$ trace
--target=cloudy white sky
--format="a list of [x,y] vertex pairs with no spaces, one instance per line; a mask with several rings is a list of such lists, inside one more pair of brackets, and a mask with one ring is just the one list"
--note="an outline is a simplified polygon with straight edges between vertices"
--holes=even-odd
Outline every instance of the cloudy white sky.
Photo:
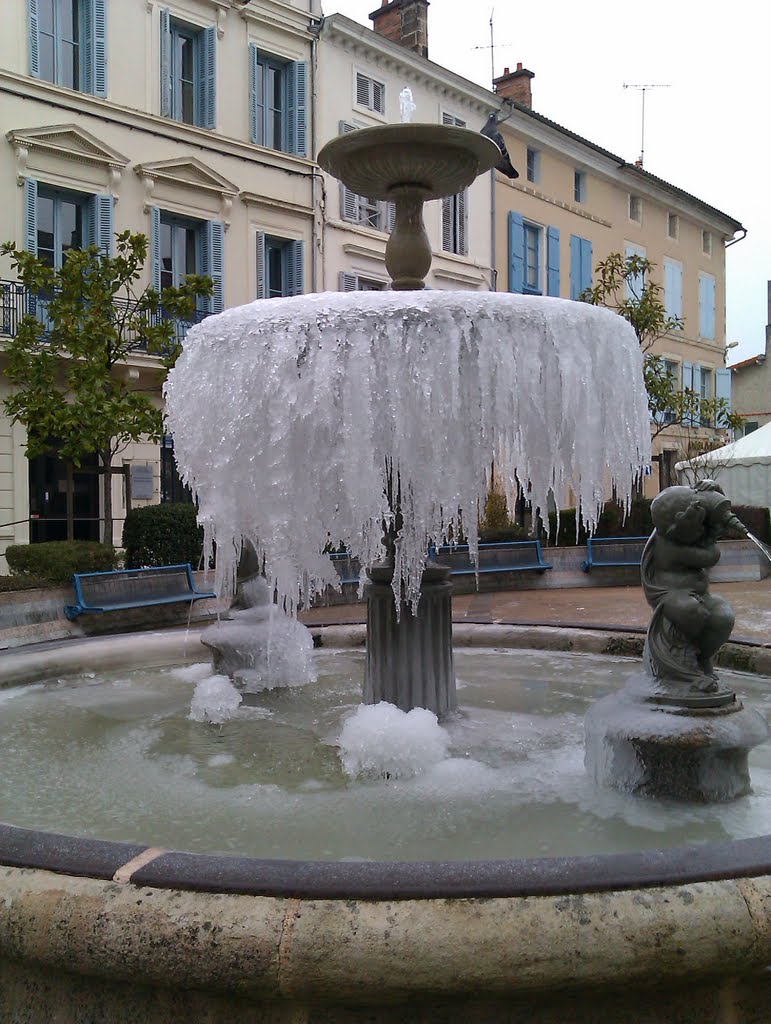
[[[539,4],[523,4],[508,0],[432,0],[429,10],[429,58],[482,85],[490,87],[490,17],[493,10],[496,74],[520,61],[533,72],[533,109],[631,162],[639,156],[641,140],[641,92],[623,88],[624,83],[668,85],[646,91],[645,168],[739,220],[748,231],[747,238],[726,250],[728,286],[727,338],[740,344],[728,354],[732,363],[763,350],[767,308],[767,282],[771,277],[771,62],[767,56],[771,31],[771,4],[766,0],[647,0],[643,3],[596,0],[578,6],[574,0],[548,0]],[[371,27],[368,15],[381,0],[323,0],[325,15],[338,12]]]

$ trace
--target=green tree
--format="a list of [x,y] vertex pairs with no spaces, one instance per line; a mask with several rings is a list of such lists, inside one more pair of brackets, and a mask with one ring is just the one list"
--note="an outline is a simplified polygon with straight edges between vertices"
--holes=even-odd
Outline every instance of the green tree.
[[[7,413],[26,428],[28,459],[53,451],[76,467],[87,456],[97,453],[103,478],[103,542],[112,544],[112,504],[111,471],[114,458],[130,442],[145,439],[159,441],[162,435],[162,414],[157,397],[166,374],[179,354],[174,321],[191,319],[199,296],[212,295],[212,280],[206,277],[190,274],[179,288],[166,288],[159,294],[154,288],[137,289],[147,254],[147,237],[126,231],[116,235],[115,256],[106,256],[94,247],[67,252],[60,271],[52,269],[35,256],[9,241],[0,246],[30,297],[29,311],[21,320],[17,334],[6,344],[6,375],[14,389],[3,404]],[[160,369],[151,391],[129,379],[124,368],[128,356],[139,348],[158,358]]]
[[665,360],[650,351],[658,339],[683,329],[683,318],[669,316],[661,296],[662,288],[651,277],[656,265],[643,256],[612,253],[595,268],[595,284],[582,293],[581,300],[596,305],[602,305],[615,311],[630,323],[636,333],[644,358],[644,376],[654,437],[669,427],[678,427],[683,439],[683,456],[689,459],[696,450],[700,454],[725,442],[721,437],[712,438],[705,449],[705,440],[695,433],[698,428],[709,425],[713,430],[735,430],[743,423],[742,418],[731,412],[728,403],[722,398],[703,399],[700,394],[689,388],[682,388],[667,368]]

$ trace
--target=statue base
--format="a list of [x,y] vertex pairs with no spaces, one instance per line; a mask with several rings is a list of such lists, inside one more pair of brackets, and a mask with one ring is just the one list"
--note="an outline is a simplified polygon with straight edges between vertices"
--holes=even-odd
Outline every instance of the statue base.
[[[595,782],[634,794],[699,802],[729,801],[751,792],[748,759],[750,750],[764,741],[769,735],[768,725],[759,713],[746,707],[731,693],[674,696],[660,692],[661,688],[648,674],[641,672],[634,675],[624,689],[597,702],[585,716],[585,767]],[[697,703],[685,704],[688,699]]]
[[442,719],[457,709],[456,687],[453,661],[450,569],[433,563],[428,564],[423,574],[417,614],[413,614],[403,602],[398,619],[391,586],[394,566],[382,563],[369,568],[370,582],[366,588],[368,602],[367,623],[367,656],[364,696],[364,703],[388,702],[407,712],[416,707],[426,708]]

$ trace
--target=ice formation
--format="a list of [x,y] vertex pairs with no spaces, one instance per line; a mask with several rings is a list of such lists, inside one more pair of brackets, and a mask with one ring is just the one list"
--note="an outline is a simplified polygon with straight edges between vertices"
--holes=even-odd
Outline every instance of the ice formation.
[[338,741],[344,771],[351,777],[405,778],[420,774],[448,757],[450,737],[438,723],[437,716],[425,708],[414,708],[407,713],[385,701],[372,705],[361,705],[345,722]]
[[365,566],[381,557],[382,523],[391,515],[384,493],[384,468],[390,462],[401,477],[404,524],[396,549],[395,593],[403,582],[408,601],[415,603],[429,541],[441,541],[462,510],[463,526],[474,556],[477,544],[477,512],[486,494],[490,464],[511,494],[520,480],[537,510],[545,510],[551,490],[561,501],[565,486],[571,487],[583,517],[591,528],[612,483],[620,495],[629,495],[634,478],[650,457],[649,422],[638,341],[630,325],[610,310],[565,300],[504,294],[426,291],[311,295],[258,301],[209,318],[191,330],[165,388],[167,421],[181,473],[196,494],[208,544],[217,543],[217,587],[229,590],[243,537],[251,540],[282,600],[291,606],[338,579],[324,551],[326,542],[343,543]]
[[237,715],[242,698],[228,677],[223,675],[211,675],[198,682],[192,698],[189,717],[194,721],[215,724],[221,724]]

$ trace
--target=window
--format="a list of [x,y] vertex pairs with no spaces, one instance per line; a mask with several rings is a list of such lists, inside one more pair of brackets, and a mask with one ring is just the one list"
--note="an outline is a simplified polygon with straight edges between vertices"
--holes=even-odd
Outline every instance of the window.
[[706,340],[715,340],[716,304],[716,281],[714,276],[700,272],[699,277],[699,332],[701,337]]
[[388,290],[389,286],[387,282],[353,273],[340,272],[339,277],[339,290],[344,292],[351,291],[379,291]]
[[168,8],[160,11],[161,37],[161,115],[178,121],[209,129],[216,128],[216,29],[188,25],[171,18]]
[[385,85],[358,72],[356,72],[356,104],[381,114],[385,113]]
[[[636,300],[641,297],[645,286],[645,276],[643,271],[627,279],[625,286],[625,298],[628,300]],[[625,247],[625,257],[638,256],[642,258],[646,258],[647,253],[644,247],[628,243]]]
[[224,224],[219,221],[201,221],[182,217],[162,211],[157,207],[151,207],[151,220],[152,284],[159,292],[168,287],[179,287],[187,274],[199,274],[211,277],[214,285],[214,293],[209,299],[199,299],[199,313],[219,312],[224,308],[223,295],[224,260]]
[[560,231],[555,227],[546,227],[527,221],[517,211],[510,211],[509,216],[509,235],[508,239],[509,257],[509,291],[518,293],[560,295]]
[[[445,197],[442,201],[442,245],[443,251],[461,255],[468,255],[467,237],[468,233],[468,188],[453,196]],[[450,113],[444,112],[442,118],[443,124],[458,127],[466,127],[466,121]]]
[[683,269],[680,262],[664,257],[664,274],[665,278],[664,295],[665,311],[668,318],[682,318],[683,310],[683,291],[682,287]]
[[524,227],[524,292],[540,292],[540,260],[541,238],[541,227],[525,222]]
[[642,219],[642,202],[640,197],[635,195],[630,194],[628,198],[628,211],[629,219],[637,223],[641,223]]
[[743,424],[744,436],[745,436],[759,429],[759,421],[748,421]]
[[540,152],[528,146],[527,151],[527,180],[534,184],[540,182]]
[[713,250],[713,237],[711,232],[707,230],[702,230],[702,250],[704,254],[711,257]]
[[106,64],[106,0],[28,0],[28,10],[30,71],[31,75],[64,87],[103,96],[107,95]]
[[254,44],[250,44],[250,135],[252,143],[302,156],[307,156],[307,62],[284,62],[262,54]]
[[[357,194],[341,183],[341,218],[347,221],[379,231],[390,232],[393,228],[395,217],[395,206],[392,202],[374,200]],[[358,126],[349,122],[340,121],[340,133],[343,134],[357,130]]]
[[[680,372],[680,365],[678,362],[665,358],[662,361],[662,369],[671,382],[672,390],[679,391],[681,387]],[[670,424],[674,422],[677,417],[673,409],[666,409],[660,415],[660,422],[664,424]]]
[[283,297],[302,294],[304,290],[304,247],[302,241],[270,236],[262,232],[257,232],[257,298]]
[[[713,371],[709,368],[701,366],[699,395],[702,403],[711,401],[714,397],[713,392]],[[700,421],[701,426],[708,427],[712,425],[712,421],[710,417],[702,413]]]
[[679,215],[672,213],[668,213],[668,237],[676,241],[679,237]]
[[571,234],[571,299],[577,300],[586,289],[592,286],[592,241]]
[[113,226],[113,198],[109,195],[89,195],[46,186],[28,178],[24,181],[25,191],[25,247],[53,269],[61,269],[67,251],[95,245],[106,253],[111,253]]
[[586,203],[586,197],[587,185],[585,172],[575,170],[574,175],[574,199],[576,203]]

